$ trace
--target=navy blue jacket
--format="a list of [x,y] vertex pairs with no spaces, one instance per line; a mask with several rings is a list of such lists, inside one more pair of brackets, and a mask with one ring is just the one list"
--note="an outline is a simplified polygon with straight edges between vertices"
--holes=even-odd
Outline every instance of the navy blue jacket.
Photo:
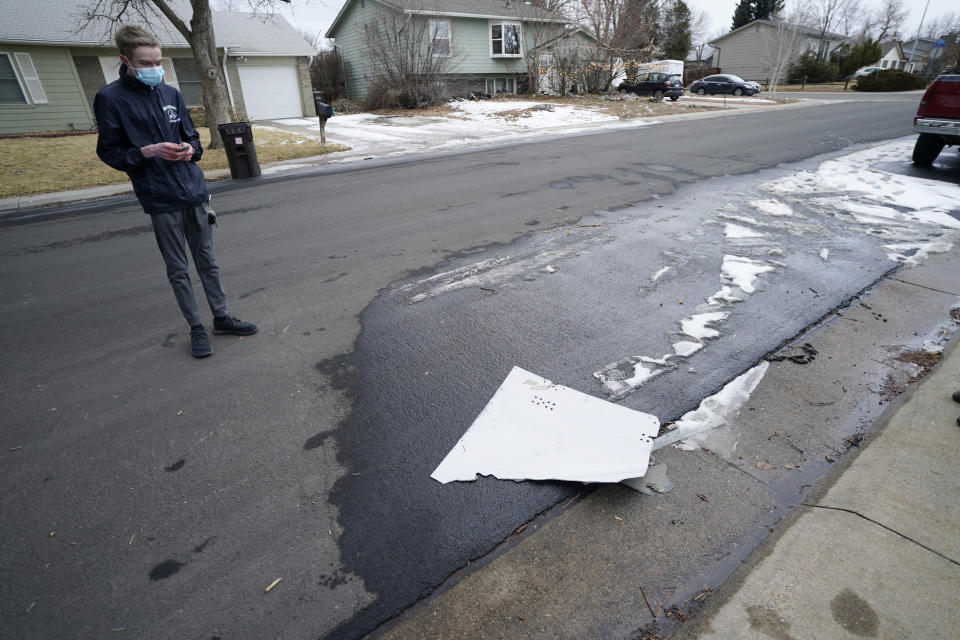
[[[202,147],[181,95],[178,89],[162,84],[152,88],[128,75],[126,66],[121,65],[119,79],[102,88],[96,95],[94,109],[99,131],[97,154],[103,162],[116,169],[126,172],[131,179],[135,193],[145,212],[149,214],[173,212],[196,206],[209,200],[203,171],[195,164],[202,156]],[[157,157],[145,159],[140,150],[143,146],[163,142],[189,143],[195,151],[190,162],[172,162]]]

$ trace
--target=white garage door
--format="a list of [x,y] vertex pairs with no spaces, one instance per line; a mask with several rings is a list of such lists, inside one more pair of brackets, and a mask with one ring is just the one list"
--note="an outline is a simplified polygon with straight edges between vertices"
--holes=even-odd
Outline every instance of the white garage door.
[[238,66],[248,120],[256,120],[303,117],[297,71],[296,67],[291,65],[281,66]]

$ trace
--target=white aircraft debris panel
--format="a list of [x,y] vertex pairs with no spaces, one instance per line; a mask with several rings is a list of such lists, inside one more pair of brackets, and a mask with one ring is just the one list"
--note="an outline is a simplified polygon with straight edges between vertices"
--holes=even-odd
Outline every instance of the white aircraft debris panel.
[[505,380],[470,427],[430,476],[441,483],[475,480],[478,474],[513,480],[557,480],[591,482],[616,482],[645,475],[652,446],[660,425],[657,417],[605,401],[552,382],[515,366]]

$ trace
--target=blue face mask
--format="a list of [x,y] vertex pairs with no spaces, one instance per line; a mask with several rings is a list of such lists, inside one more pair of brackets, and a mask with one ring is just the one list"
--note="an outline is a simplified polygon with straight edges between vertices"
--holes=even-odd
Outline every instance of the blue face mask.
[[152,87],[159,85],[162,81],[165,73],[163,67],[151,67],[140,69],[134,69],[136,72],[139,80],[145,84]]

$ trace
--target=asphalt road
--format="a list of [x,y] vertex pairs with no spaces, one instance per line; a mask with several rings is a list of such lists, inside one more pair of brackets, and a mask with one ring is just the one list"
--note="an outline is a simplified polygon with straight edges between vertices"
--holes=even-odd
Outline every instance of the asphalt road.
[[[0,235],[4,417],[0,451],[6,486],[0,504],[4,563],[0,572],[0,635],[6,637],[283,638],[358,637],[409,606],[473,559],[483,557],[522,523],[569,495],[574,487],[558,483],[513,483],[488,480],[442,487],[427,477],[470,423],[513,364],[600,396],[591,374],[598,365],[659,344],[663,333],[658,300],[636,304],[636,286],[623,278],[631,267],[646,272],[665,249],[685,256],[683,276],[671,291],[693,300],[713,292],[702,280],[720,249],[701,226],[701,215],[765,175],[810,165],[810,157],[905,134],[916,103],[906,101],[839,104],[688,120],[631,130],[345,169],[225,190],[214,199],[221,218],[216,247],[233,314],[260,323],[261,333],[249,338],[213,337],[214,357],[197,362],[188,355],[188,336],[172,299],[145,215],[130,206],[6,227]],[[765,292],[758,314],[737,319],[736,339],[698,364],[696,383],[652,385],[648,393],[626,397],[624,404],[673,418],[891,267],[866,241],[849,247],[864,269],[822,274],[824,295],[814,301],[784,294],[791,282]],[[556,248],[580,257],[550,280],[540,275],[494,292],[465,289],[414,304],[398,285],[503,253],[534,255]],[[676,219],[654,234],[642,222],[656,215],[657,197]]]

